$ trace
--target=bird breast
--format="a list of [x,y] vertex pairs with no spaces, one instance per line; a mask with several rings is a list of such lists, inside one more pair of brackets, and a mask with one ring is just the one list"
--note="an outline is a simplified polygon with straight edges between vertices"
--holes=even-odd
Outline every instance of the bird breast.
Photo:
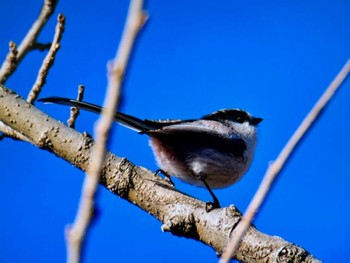
[[180,150],[177,148],[167,144],[162,139],[150,137],[150,144],[152,148],[159,167],[169,175],[174,176],[190,184],[202,187],[205,187],[199,179],[200,175],[204,178],[211,188],[223,188],[231,185],[240,179],[245,173],[250,165],[251,159],[248,155],[250,149],[245,151],[240,155],[236,155],[232,153],[218,151],[217,149],[209,148],[201,148],[195,151]]

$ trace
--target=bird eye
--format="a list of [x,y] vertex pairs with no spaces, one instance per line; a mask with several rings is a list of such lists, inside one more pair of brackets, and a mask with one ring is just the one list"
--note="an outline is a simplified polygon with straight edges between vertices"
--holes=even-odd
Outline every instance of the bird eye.
[[237,122],[239,123],[243,123],[244,122],[244,118],[240,116],[239,115],[236,119]]

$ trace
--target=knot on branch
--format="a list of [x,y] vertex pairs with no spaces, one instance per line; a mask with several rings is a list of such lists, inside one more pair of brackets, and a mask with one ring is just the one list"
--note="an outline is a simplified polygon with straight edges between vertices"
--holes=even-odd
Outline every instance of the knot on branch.
[[239,221],[241,219],[242,215],[242,213],[233,205],[231,205],[224,210],[225,212],[225,216],[226,216],[230,218],[232,219],[230,220]]
[[297,263],[314,262],[313,260],[309,259],[308,259],[310,255],[307,251],[295,245],[291,244],[287,244],[281,248],[277,255],[276,262],[280,263],[289,262]]
[[60,132],[60,128],[56,126],[52,126],[50,129],[44,131],[41,135],[38,141],[37,140],[37,145],[38,147],[43,149],[47,149],[51,151],[54,146],[52,142],[51,138],[56,137],[59,132]]
[[229,218],[230,226],[231,229],[229,233],[229,235],[230,237],[235,230],[238,225],[242,218],[242,213],[233,205],[231,205],[225,209],[225,216]]
[[164,218],[164,223],[161,227],[162,231],[166,232],[170,232],[174,235],[179,236],[190,238],[196,238],[198,239],[199,237],[196,226],[194,214],[190,213],[183,206],[185,205],[171,205],[171,210],[173,211],[169,213],[167,218]]
[[132,176],[134,176],[134,165],[125,158],[120,158],[119,162],[117,161],[115,156],[111,154],[108,154],[103,168],[102,175],[100,179],[100,183],[106,186],[113,193],[118,195],[122,198],[127,198],[129,193],[129,189],[133,187]]

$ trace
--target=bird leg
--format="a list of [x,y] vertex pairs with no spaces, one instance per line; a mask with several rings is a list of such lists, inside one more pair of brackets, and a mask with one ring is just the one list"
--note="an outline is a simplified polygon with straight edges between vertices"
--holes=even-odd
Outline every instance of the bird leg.
[[208,213],[213,210],[219,208],[221,208],[219,201],[213,192],[210,187],[205,180],[203,176],[199,177],[199,180],[202,181],[205,186],[209,192],[213,199],[213,202],[206,202],[206,212],[208,212]]

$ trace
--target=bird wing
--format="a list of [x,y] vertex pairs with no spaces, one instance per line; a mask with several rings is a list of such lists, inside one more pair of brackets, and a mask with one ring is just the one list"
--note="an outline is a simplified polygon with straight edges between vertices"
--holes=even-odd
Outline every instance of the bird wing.
[[232,154],[235,156],[243,156],[243,154],[246,149],[246,145],[243,140],[235,136],[227,136],[217,132],[211,127],[200,122],[193,122],[190,121],[166,126],[161,129],[151,130],[144,133],[148,134],[151,137],[160,139],[161,141],[182,152],[182,148],[190,151],[197,151],[201,149],[213,149],[223,153]]

